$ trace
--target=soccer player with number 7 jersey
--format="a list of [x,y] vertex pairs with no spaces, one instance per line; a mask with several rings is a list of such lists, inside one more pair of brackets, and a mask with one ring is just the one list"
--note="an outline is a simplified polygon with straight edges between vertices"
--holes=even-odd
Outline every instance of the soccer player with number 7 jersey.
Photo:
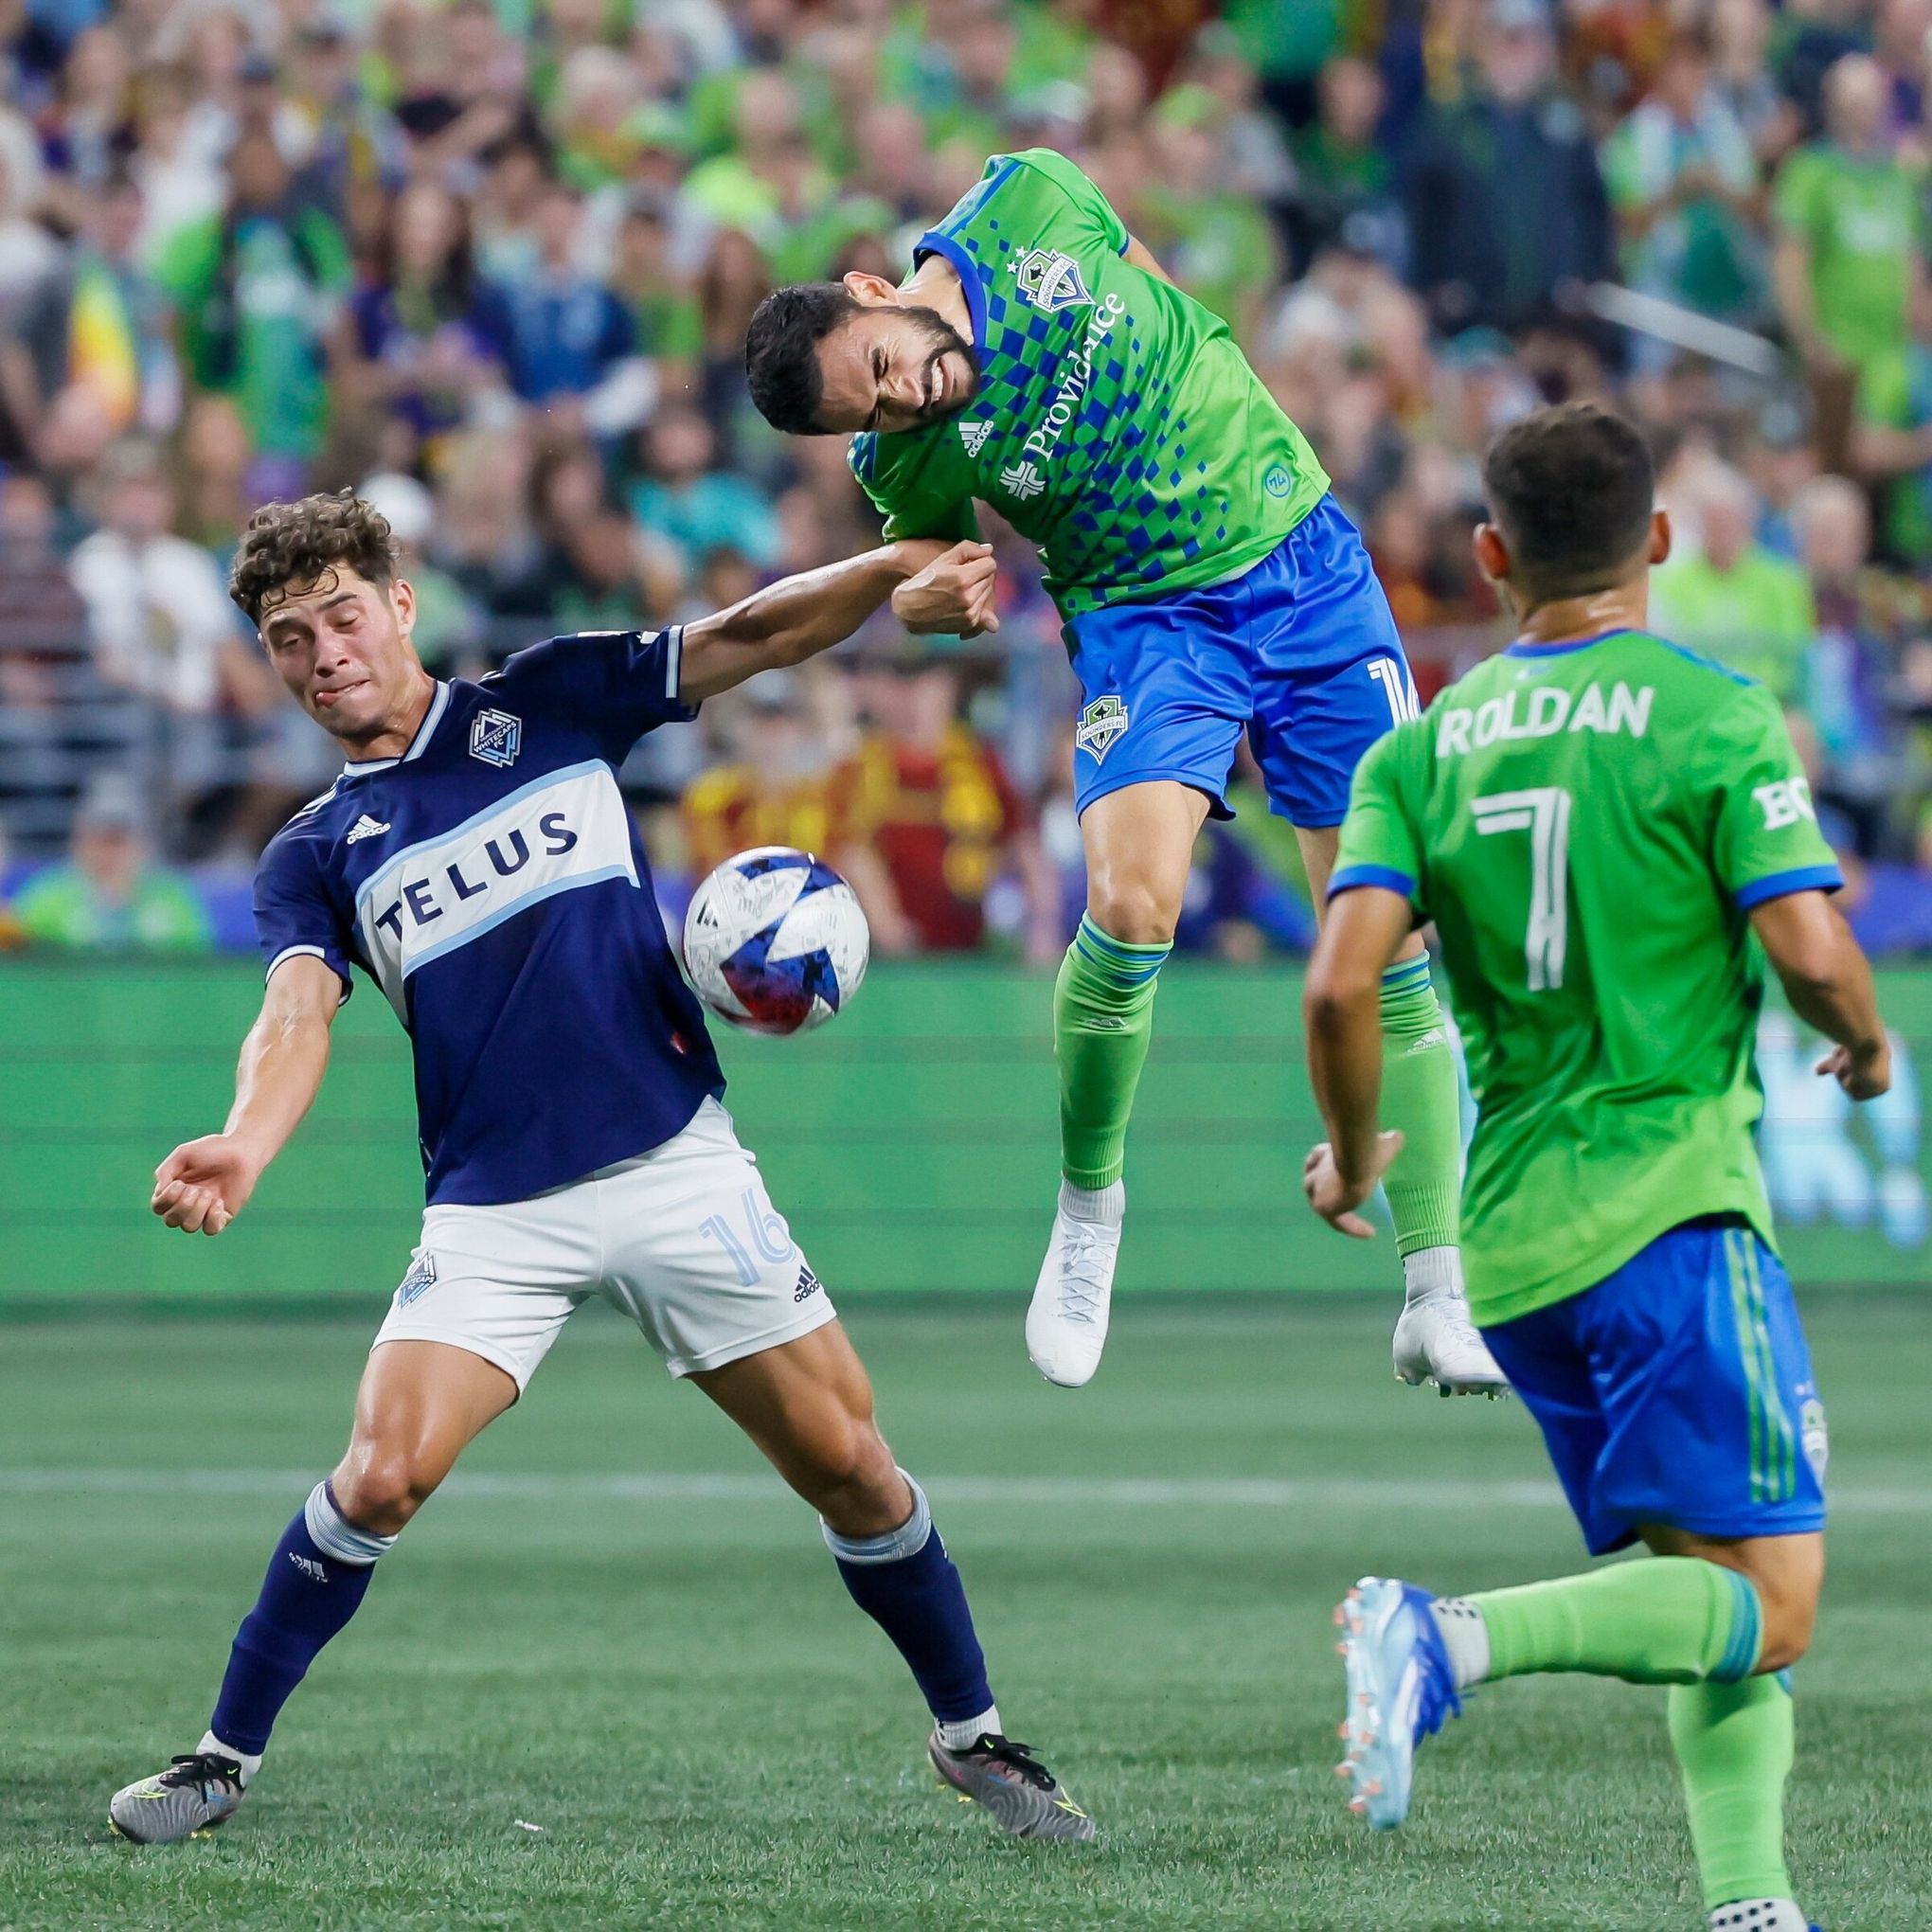
[[[981,181],[914,246],[912,271],[901,285],[870,274],[778,291],[754,316],[745,348],[750,392],[767,420],[786,434],[852,434],[851,467],[895,538],[975,535],[975,500],[990,504],[1039,547],[1082,693],[1074,772],[1087,872],[1087,906],[1055,988],[1054,1032],[1061,1089],[1062,1175],[1052,1232],[1026,1323],[1029,1354],[1045,1378],[1064,1387],[1086,1384],[1100,1362],[1123,1225],[1125,1136],[1199,831],[1208,815],[1226,818],[1225,779],[1245,732],[1276,811],[1292,821],[1319,905],[1356,760],[1416,702],[1395,624],[1362,545],[1308,443],[1250,368],[1222,320],[1170,281],[1092,182],[1063,154],[1039,149],[992,157]],[[1386,1107],[1407,1139],[1386,1182],[1407,1292],[1394,1348],[1397,1375],[1450,1392],[1497,1392],[1503,1379],[1468,1321],[1455,1239],[1460,1149],[1456,1067],[1420,940],[1390,964],[1380,993],[1389,1057]],[[966,600],[915,592],[892,601],[909,630],[971,635],[998,628],[990,578]]]
[[1349,1234],[1396,1140],[1377,1128],[1379,975],[1416,924],[1434,920],[1478,1107],[1460,1222],[1471,1303],[1485,1338],[1539,1425],[1591,1555],[1643,1543],[1651,1557],[1541,1583],[1445,1600],[1395,1579],[1364,1578],[1338,1610],[1349,1688],[1343,1766],[1354,1809],[1384,1828],[1407,1815],[1414,1753],[1474,1686],[1526,1673],[1580,1672],[1670,1687],[1669,1716],[1710,1926],[1728,1932],[1807,1932],[1783,1860],[1781,1795],[1795,1748],[1789,1669],[1808,1648],[1823,1573],[1825,1420],[1789,1281],[1778,1254],[1753,1136],[1762,1104],[1753,1053],[1766,954],[1798,1015],[1836,1044],[1817,1068],[1860,1101],[1887,1091],[1890,1058],[1868,965],[1828,896],[1841,882],[1779,707],[1764,688],[1647,631],[1647,575],[1671,548],[1647,450],[1635,429],[1594,404],[1538,412],[1500,436],[1484,466],[1492,521],[1476,532],[1476,559],[1519,613],[1520,636],[1371,749],[1358,771],[1307,994],[1311,1069],[1332,1139],[1310,1154],[1304,1184],[1315,1209]]

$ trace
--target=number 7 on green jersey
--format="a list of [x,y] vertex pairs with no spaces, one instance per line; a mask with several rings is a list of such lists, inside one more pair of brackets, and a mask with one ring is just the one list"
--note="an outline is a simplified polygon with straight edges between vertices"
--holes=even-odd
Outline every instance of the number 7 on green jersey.
[[1563,985],[1567,921],[1567,856],[1571,796],[1563,787],[1545,786],[1487,795],[1469,800],[1479,834],[1529,832],[1531,892],[1525,944],[1527,981],[1530,992],[1554,991]]

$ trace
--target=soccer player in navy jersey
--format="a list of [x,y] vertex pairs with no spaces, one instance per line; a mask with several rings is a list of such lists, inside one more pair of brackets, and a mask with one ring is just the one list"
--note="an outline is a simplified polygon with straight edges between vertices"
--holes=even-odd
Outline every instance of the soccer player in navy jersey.
[[575,1306],[599,1294],[635,1319],[675,1376],[690,1378],[733,1419],[816,1512],[846,1587],[903,1655],[934,1716],[927,1752],[939,1777],[1017,1836],[1090,1839],[1093,1824],[1033,1755],[1004,1735],[962,1586],[921,1493],[878,1434],[867,1374],[721,1104],[724,1082],[700,1010],[675,966],[616,771],[639,736],[767,668],[799,662],[847,637],[903,583],[967,597],[993,572],[984,545],[904,542],[784,581],[689,626],[557,638],[520,653],[481,682],[432,679],[410,642],[415,604],[384,518],[359,498],[323,494],[258,510],[239,549],[230,588],[290,691],[348,753],[342,777],[284,827],[261,857],[254,899],[267,977],[262,1011],[242,1047],[234,1105],[223,1132],[180,1145],[158,1167],[152,1207],[170,1227],[218,1236],[234,1219],[321,1087],[333,1017],[361,969],[392,1005],[412,1041],[427,1199],[423,1231],[362,1376],[349,1449],[289,1523],[238,1636],[206,1732],[191,1752],[113,1798],[114,1826],[141,1842],[175,1841],[223,1822],[243,1802],[280,1709],[320,1650],[352,1617],[381,1559],[476,1434],[514,1403]]

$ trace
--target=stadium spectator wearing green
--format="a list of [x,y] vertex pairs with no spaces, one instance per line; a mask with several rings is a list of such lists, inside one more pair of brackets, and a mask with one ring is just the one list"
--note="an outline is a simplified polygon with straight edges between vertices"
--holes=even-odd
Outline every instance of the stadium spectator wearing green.
[[27,944],[78,952],[206,952],[213,946],[213,934],[206,912],[184,878],[150,862],[143,833],[145,808],[134,785],[111,778],[95,788],[77,816],[68,859],[39,873],[18,896],[12,911]]
[[1624,259],[1631,283],[1709,315],[1752,320],[1762,299],[1766,271],[1762,246],[1751,225],[1761,183],[1749,135],[1712,81],[1706,43],[1699,35],[1680,34],[1673,40],[1650,95],[1619,127],[1603,147],[1604,174],[1623,236]]
[[321,448],[330,415],[325,356],[329,332],[350,281],[349,258],[341,229],[322,209],[293,198],[291,173],[270,134],[247,132],[238,138],[228,159],[229,206],[222,215],[188,225],[166,244],[156,266],[157,279],[176,306],[188,367],[197,387],[238,399],[259,456],[282,459],[295,480]]
[[1923,280],[1926,225],[1922,184],[1891,149],[1888,86],[1882,69],[1866,56],[1849,56],[1832,67],[1825,84],[1826,137],[1798,150],[1785,163],[1775,187],[1779,243],[1775,262],[1779,305],[1788,334],[1814,366],[1848,365],[1861,370],[1881,357],[1898,352],[1906,341],[1913,292]]
[[1674,642],[1715,658],[1764,683],[1782,703],[1796,698],[1802,685],[1805,654],[1816,630],[1811,592],[1803,569],[1771,552],[1753,538],[1756,503],[1748,485],[1733,472],[1721,469],[1698,489],[1694,507],[1702,527],[1702,549],[1672,559],[1653,578],[1653,617],[1658,631]]

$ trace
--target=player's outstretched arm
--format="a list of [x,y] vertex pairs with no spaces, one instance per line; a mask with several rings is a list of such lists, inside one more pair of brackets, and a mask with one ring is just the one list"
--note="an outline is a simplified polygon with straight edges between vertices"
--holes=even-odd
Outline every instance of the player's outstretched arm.
[[224,1132],[180,1145],[157,1167],[152,1207],[169,1226],[213,1236],[222,1232],[245,1205],[260,1174],[278,1153],[318,1093],[328,1061],[331,1025],[342,999],[342,983],[333,969],[318,958],[298,955],[282,961],[268,981],[261,1011],[243,1043],[238,1070],[236,1098]]
[[917,602],[967,614],[991,598],[996,570],[990,546],[977,543],[944,544],[937,540],[903,540],[832,565],[779,581],[726,610],[687,626],[683,637],[679,696],[691,704],[732,688],[762,671],[799,663],[848,638],[889,599],[897,593],[917,593]]
[[1834,1076],[1852,1099],[1862,1101],[1882,1095],[1890,1085],[1889,1045],[1878,1010],[1870,966],[1843,918],[1822,890],[1809,889],[1780,896],[1752,908],[1749,917],[1798,1016],[1836,1043],[1834,1051],[1818,1064],[1817,1072]]
[[1311,1081],[1330,1138],[1310,1151],[1302,1185],[1313,1208],[1340,1231],[1361,1240],[1372,1236],[1372,1226],[1356,1212],[1402,1147],[1402,1135],[1378,1129],[1382,1064],[1381,990],[1384,974],[1407,938],[1413,923],[1408,901],[1394,890],[1366,886],[1345,892],[1331,903],[1309,970],[1303,998]]

